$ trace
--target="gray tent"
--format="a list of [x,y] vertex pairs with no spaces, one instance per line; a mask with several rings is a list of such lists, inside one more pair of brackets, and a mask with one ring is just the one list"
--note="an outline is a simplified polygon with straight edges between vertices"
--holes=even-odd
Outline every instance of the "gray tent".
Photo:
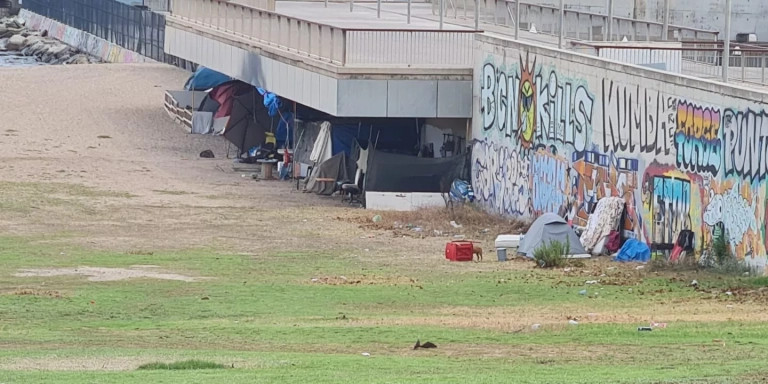
[[549,244],[553,240],[565,243],[569,243],[570,255],[581,255],[586,254],[578,236],[563,218],[553,213],[546,213],[534,221],[530,228],[521,241],[517,252],[533,259],[535,250],[541,246]]

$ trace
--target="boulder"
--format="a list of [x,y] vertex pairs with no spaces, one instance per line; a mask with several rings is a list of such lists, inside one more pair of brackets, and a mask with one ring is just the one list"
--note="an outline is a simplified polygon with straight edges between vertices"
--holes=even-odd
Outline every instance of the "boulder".
[[34,35],[29,35],[31,36],[26,37],[23,44],[24,47],[29,47],[34,45],[42,40],[42,38],[38,36]]
[[8,41],[7,46],[7,50],[14,51],[20,50],[22,47],[25,39],[23,36],[19,35],[13,35]]
[[59,57],[65,53],[68,49],[68,46],[61,44],[56,44],[49,49],[48,53],[54,56]]

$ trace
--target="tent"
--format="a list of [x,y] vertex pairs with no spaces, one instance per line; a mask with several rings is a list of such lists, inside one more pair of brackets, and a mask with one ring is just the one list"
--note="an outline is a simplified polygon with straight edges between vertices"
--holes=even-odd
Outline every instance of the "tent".
[[252,87],[248,85],[243,91],[233,97],[231,104],[229,121],[224,131],[224,137],[238,148],[241,153],[246,151],[255,146],[259,146],[263,144],[265,140],[265,135],[267,131],[272,131],[273,119],[268,115],[267,110],[263,107],[261,95]]
[[461,177],[466,158],[466,154],[459,155],[446,158],[428,158],[383,152],[375,149],[368,157],[368,169],[366,183],[366,190],[381,192],[425,192],[430,193],[447,192],[453,180]]
[[195,72],[187,81],[184,88],[189,91],[205,91],[232,80],[232,78],[226,75],[208,68],[201,66]]
[[569,244],[570,255],[584,255],[586,253],[577,235],[563,218],[553,213],[546,213],[534,221],[530,228],[521,241],[517,252],[533,259],[535,250],[542,246],[549,244],[552,241],[558,241]]

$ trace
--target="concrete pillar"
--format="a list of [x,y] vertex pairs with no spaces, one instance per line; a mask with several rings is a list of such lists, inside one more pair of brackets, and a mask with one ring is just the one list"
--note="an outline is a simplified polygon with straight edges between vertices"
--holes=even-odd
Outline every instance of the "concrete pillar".
[[725,32],[723,54],[722,77],[724,82],[728,82],[729,63],[730,57],[730,35],[732,12],[732,0],[726,0],[725,17]]

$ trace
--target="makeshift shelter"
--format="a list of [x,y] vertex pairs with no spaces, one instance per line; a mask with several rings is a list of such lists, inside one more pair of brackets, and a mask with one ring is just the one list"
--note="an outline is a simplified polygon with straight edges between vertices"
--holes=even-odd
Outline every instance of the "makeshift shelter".
[[521,241],[517,252],[530,258],[534,258],[534,253],[539,247],[548,245],[552,241],[557,241],[569,245],[569,256],[576,256],[574,255],[582,256],[586,253],[577,235],[563,218],[553,213],[546,213],[534,221],[530,228]]
[[466,155],[462,155],[445,158],[427,158],[390,153],[375,150],[368,157],[368,170],[365,188],[370,191],[385,192],[429,192],[438,193],[443,192],[447,193],[453,180],[459,178],[463,170]]
[[602,254],[605,247],[606,240],[612,231],[618,231],[619,229],[623,211],[624,213],[625,203],[621,197],[604,197],[598,201],[595,211],[589,217],[586,228],[580,237],[580,241],[583,247],[594,254]]
[[190,77],[185,84],[184,89],[190,91],[205,91],[227,82],[234,80],[231,77],[224,74],[202,66],[200,66]]
[[267,131],[271,132],[274,122],[263,105],[261,95],[252,87],[248,85],[229,99],[230,103],[229,120],[223,132],[224,137],[234,145],[242,153],[253,147],[262,145],[265,141]]
[[335,155],[319,164],[314,168],[306,186],[307,191],[322,195],[331,195],[337,190],[337,183],[348,179],[347,166],[347,159],[346,154],[342,152]]

